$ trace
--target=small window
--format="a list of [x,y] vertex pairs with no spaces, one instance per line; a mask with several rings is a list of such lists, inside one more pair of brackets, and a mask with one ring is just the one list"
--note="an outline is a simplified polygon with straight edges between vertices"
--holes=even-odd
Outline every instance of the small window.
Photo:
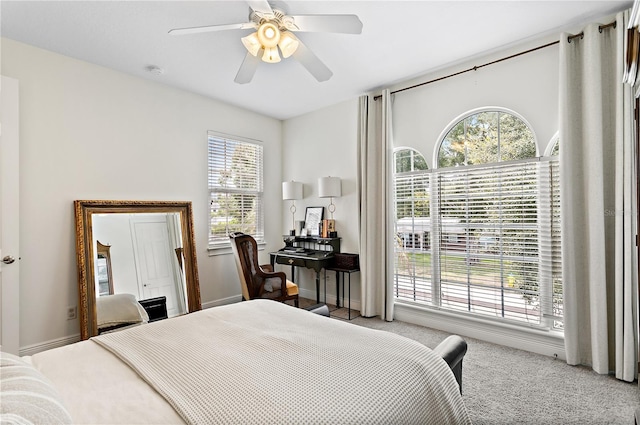
[[258,243],[264,243],[263,214],[263,147],[260,142],[243,139],[233,136],[227,136],[209,132],[208,137],[208,185],[210,193],[210,221],[209,248],[213,249],[230,246],[229,234],[238,231],[252,235]]
[[536,157],[536,144],[534,134],[524,120],[508,112],[496,110],[486,110],[469,115],[456,123],[448,132],[442,141],[438,151],[437,162],[439,168],[466,165],[485,164]]
[[545,152],[545,156],[558,156],[559,154],[560,145],[559,140],[559,134],[557,131],[550,141],[547,147]]
[[410,148],[399,148],[394,152],[395,166],[395,173],[403,173],[421,170],[427,170],[428,168],[425,157],[415,150]]

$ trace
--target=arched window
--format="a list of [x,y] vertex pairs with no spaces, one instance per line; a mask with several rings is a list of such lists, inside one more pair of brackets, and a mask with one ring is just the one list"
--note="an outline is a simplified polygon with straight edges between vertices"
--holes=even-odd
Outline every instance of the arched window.
[[395,174],[423,170],[427,170],[428,166],[424,157],[424,156],[414,149],[410,148],[401,148],[397,148],[394,153]]
[[[435,169],[429,170],[423,157],[413,149],[399,148],[394,152],[395,226],[396,232],[394,281],[396,299],[420,303],[440,309],[469,313],[547,329],[562,329],[562,280],[561,276],[558,165],[557,157],[539,158],[535,134],[525,119],[514,112],[499,108],[469,111],[456,119],[442,132],[434,154]],[[557,153],[557,143],[547,149]]]
[[442,140],[437,153],[437,162],[438,168],[465,165],[486,164],[535,157],[537,152],[535,137],[530,127],[523,119],[511,111],[494,109],[473,112],[456,121],[450,126]]
[[560,133],[556,132],[550,141],[545,151],[545,156],[558,156],[559,154],[560,145],[559,138],[559,134]]

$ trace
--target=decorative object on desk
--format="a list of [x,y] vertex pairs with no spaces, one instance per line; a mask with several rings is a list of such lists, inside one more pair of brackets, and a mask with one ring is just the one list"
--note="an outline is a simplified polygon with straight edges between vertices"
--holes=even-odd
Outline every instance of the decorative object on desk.
[[333,203],[333,197],[341,197],[341,181],[339,177],[333,177],[330,176],[326,177],[322,177],[318,179],[318,188],[320,198],[331,198],[329,203],[328,209],[331,214],[331,219],[333,219],[333,214],[335,211],[335,206]]
[[[323,222],[322,228],[322,232],[321,236],[324,238],[335,237],[337,237],[337,233],[335,230],[335,220],[333,219],[324,219]],[[331,236],[331,234],[335,234],[335,236]]]
[[302,220],[298,220],[296,221],[295,222],[295,226],[296,234],[298,235],[302,235],[303,228],[304,230],[305,228],[305,222]]
[[319,226],[322,222],[324,211],[324,207],[306,207],[305,222],[306,236],[320,236]]
[[291,200],[292,204],[290,208],[290,211],[292,215],[292,228],[290,231],[290,235],[295,235],[295,211],[296,213],[295,200],[303,199],[303,186],[301,182],[297,182],[293,181],[287,182],[283,182],[282,185],[283,200]]

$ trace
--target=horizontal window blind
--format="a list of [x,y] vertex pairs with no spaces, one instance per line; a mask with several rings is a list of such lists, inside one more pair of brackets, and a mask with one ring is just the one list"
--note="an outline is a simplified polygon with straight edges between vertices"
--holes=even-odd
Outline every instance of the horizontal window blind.
[[460,311],[543,327],[562,328],[562,289],[560,247],[559,184],[557,160],[535,159],[476,166],[460,166],[420,172],[396,174],[395,182],[396,222],[397,240],[395,254],[396,297],[446,309]]
[[430,303],[433,301],[430,283],[432,279],[431,254],[430,186],[431,174],[424,171],[397,174],[394,183],[396,214],[395,285],[395,297]]
[[261,144],[224,137],[209,133],[208,140],[208,185],[210,193],[210,224],[209,247],[213,248],[229,245],[229,234],[238,231],[252,235],[259,242],[264,242],[263,217],[263,148]]

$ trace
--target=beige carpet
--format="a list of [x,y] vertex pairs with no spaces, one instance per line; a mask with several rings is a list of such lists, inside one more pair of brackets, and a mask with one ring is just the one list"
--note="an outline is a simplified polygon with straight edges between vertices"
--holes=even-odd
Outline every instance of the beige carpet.
[[[348,321],[360,316],[360,312],[352,308],[350,312],[350,320],[349,317],[349,310],[345,307],[337,308],[336,305],[330,304],[326,304],[329,307],[330,315],[333,318],[340,319]],[[316,304],[315,300],[308,299],[304,298],[299,298],[299,308],[305,308],[310,306]]]
[[[611,376],[598,375],[589,368],[570,366],[561,360],[465,337],[468,344],[468,350],[463,363],[463,397],[473,424],[595,424],[634,424],[634,411],[640,407],[640,390],[637,382],[631,383],[620,381]],[[376,318],[357,317],[349,323],[392,332],[415,340],[432,348],[449,335],[444,332],[398,321],[386,322]],[[331,317],[343,319],[343,312],[330,305]],[[300,306],[316,304],[314,300],[301,300]]]

